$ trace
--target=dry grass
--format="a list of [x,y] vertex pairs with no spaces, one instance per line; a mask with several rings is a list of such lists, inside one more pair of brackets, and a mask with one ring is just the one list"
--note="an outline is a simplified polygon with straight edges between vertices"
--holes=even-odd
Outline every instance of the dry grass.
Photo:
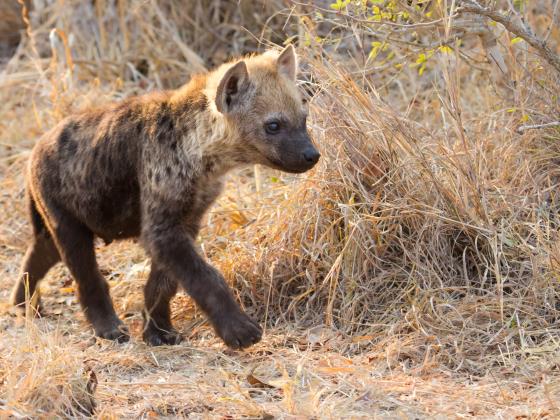
[[[0,303],[0,416],[28,417],[79,416],[93,411],[100,418],[176,416],[241,418],[440,417],[560,418],[560,305],[558,236],[560,133],[556,128],[515,132],[522,121],[537,123],[559,119],[558,75],[528,51],[517,51],[504,33],[500,38],[517,85],[512,92],[492,83],[477,40],[466,40],[467,61],[452,54],[436,54],[422,77],[416,67],[376,65],[367,60],[368,24],[325,12],[319,20],[315,10],[280,1],[234,2],[194,0],[186,7],[179,1],[68,1],[37,2],[26,37],[0,74]],[[231,175],[227,191],[209,215],[200,239],[203,252],[229,278],[245,308],[267,326],[264,341],[244,353],[226,350],[184,294],[174,299],[174,321],[189,341],[177,347],[148,348],[140,341],[142,286],[147,274],[146,254],[131,241],[98,247],[99,263],[111,284],[115,305],[134,335],[132,343],[117,345],[93,339],[76,302],[67,270],[59,265],[41,285],[48,316],[38,320],[16,318],[6,302],[30,233],[23,207],[23,165],[38,135],[72,110],[155,89],[179,86],[193,73],[237,54],[256,50],[298,34],[306,88],[315,94],[310,100],[311,128],[323,155],[320,165],[306,176],[294,177],[257,167]],[[530,21],[543,21],[547,15],[541,13]],[[52,27],[60,30],[48,40]]]

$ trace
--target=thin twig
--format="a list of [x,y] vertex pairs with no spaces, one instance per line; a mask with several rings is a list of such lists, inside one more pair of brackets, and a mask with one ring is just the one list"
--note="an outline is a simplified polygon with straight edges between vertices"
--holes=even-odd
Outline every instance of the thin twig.
[[552,31],[555,26],[556,20],[557,20],[560,2],[560,0],[556,0],[554,6],[550,24],[547,33],[544,38],[543,41],[546,43],[549,39],[552,33]]
[[537,129],[548,128],[553,127],[560,126],[560,121],[553,121],[555,122],[543,123],[545,124],[525,125],[521,126],[517,128],[517,132],[521,134],[526,131],[528,130]]

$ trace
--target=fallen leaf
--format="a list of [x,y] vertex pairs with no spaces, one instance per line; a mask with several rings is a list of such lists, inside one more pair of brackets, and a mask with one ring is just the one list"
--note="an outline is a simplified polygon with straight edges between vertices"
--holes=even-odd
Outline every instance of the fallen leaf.
[[247,375],[247,382],[248,380],[249,384],[256,388],[275,388],[274,386],[263,381],[252,374]]

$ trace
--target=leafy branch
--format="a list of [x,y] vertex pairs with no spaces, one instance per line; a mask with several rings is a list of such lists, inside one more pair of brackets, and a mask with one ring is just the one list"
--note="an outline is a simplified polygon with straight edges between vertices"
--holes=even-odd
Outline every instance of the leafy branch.
[[555,68],[560,73],[560,57],[547,45],[546,41],[540,39],[519,19],[514,19],[488,7],[481,6],[476,0],[463,0],[459,3],[460,7],[456,11],[460,13],[471,13],[484,16],[496,22],[501,24],[511,33],[525,41],[535,49],[539,55]]

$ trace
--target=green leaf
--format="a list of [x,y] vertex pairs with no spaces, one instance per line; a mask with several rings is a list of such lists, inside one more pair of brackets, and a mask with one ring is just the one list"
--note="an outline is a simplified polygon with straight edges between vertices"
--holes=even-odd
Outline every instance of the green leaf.
[[422,64],[426,62],[427,61],[426,54],[422,53],[420,53],[415,63],[418,64]]
[[338,10],[339,11],[345,8],[350,2],[350,0],[337,0],[336,3],[331,3],[329,7],[334,10]]

